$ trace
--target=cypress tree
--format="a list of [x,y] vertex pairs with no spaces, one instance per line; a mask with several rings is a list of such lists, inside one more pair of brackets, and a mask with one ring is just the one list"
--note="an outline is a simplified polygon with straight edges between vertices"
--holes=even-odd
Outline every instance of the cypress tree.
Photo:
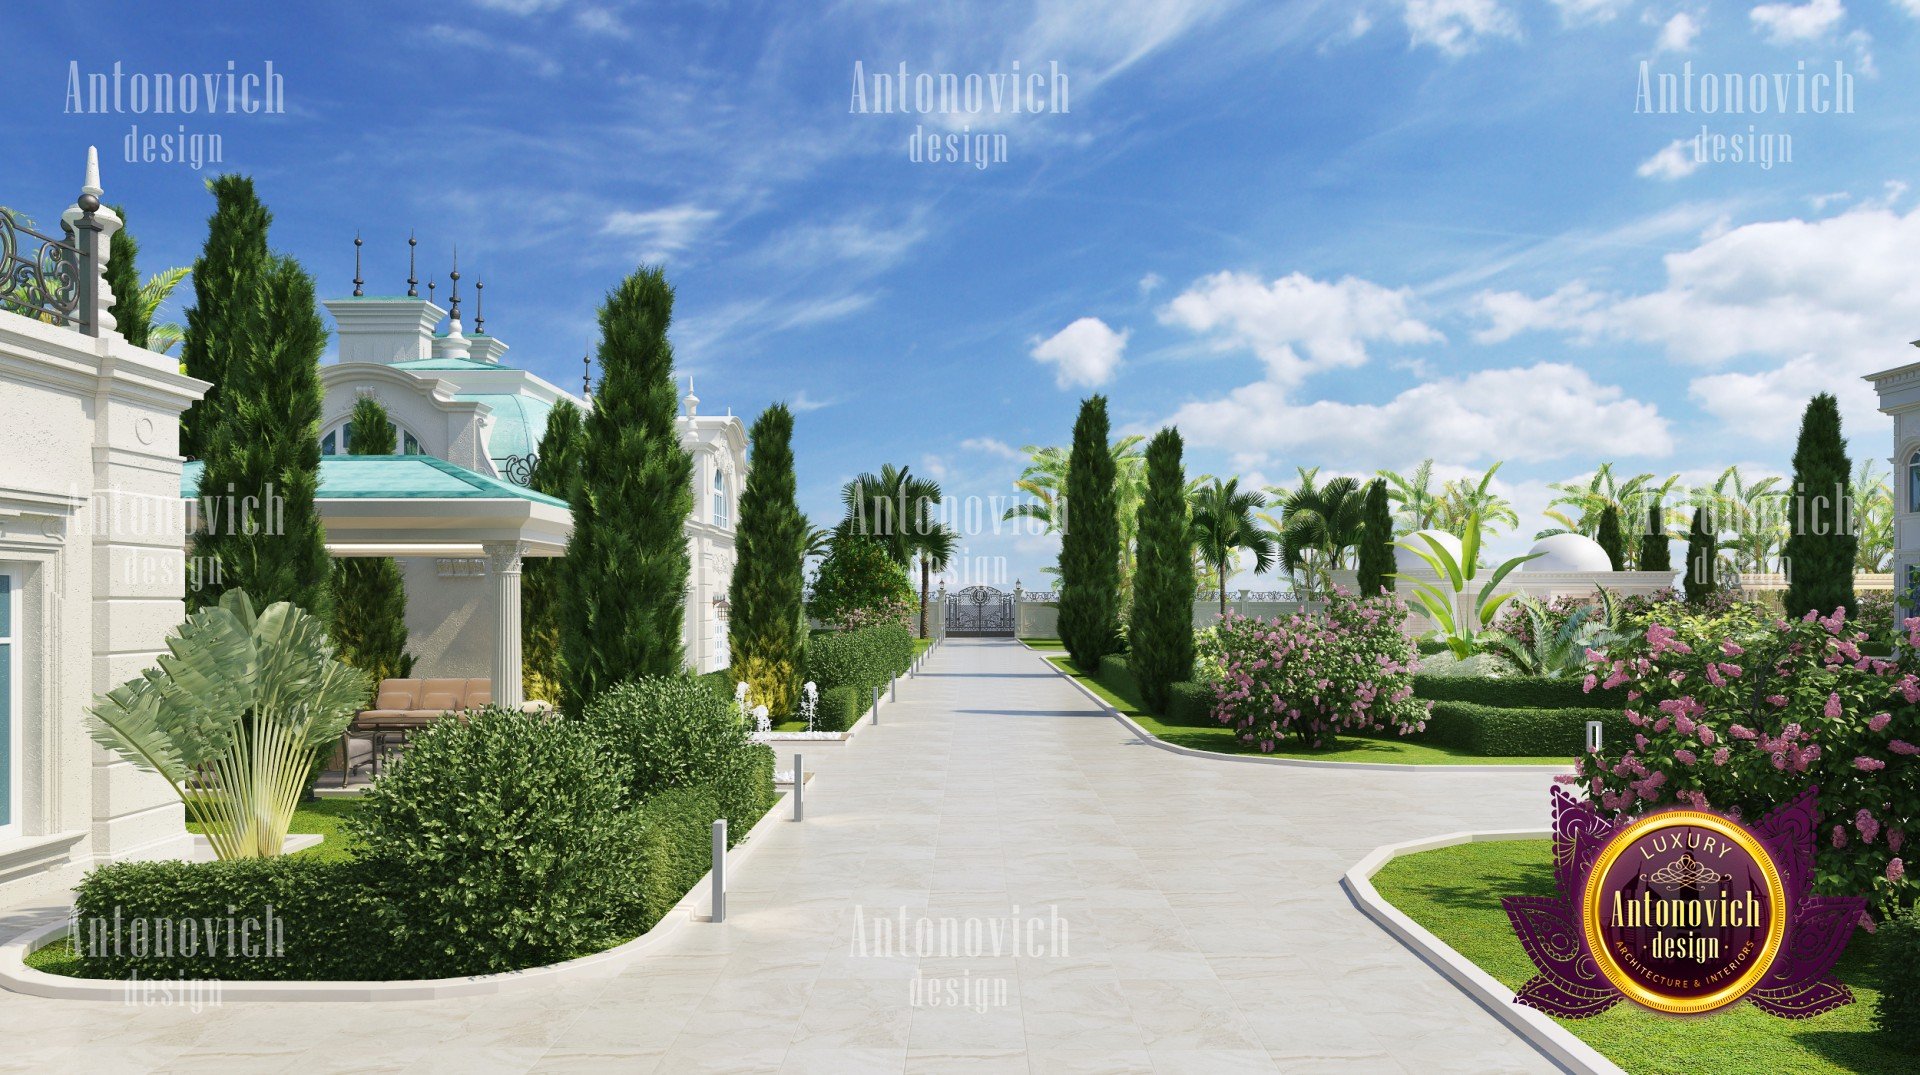
[[1822,393],[1812,398],[1805,411],[1794,458],[1794,489],[1789,501],[1789,535],[1783,557],[1789,581],[1783,604],[1787,615],[1795,619],[1811,611],[1824,616],[1843,606],[1851,619],[1856,609],[1852,577],[1858,541],[1850,498],[1851,462],[1846,453],[1837,401],[1832,394]]
[[[557,701],[563,680],[559,620],[566,562],[560,558],[529,558],[524,561],[522,573],[523,643],[523,685],[528,699]],[[562,399],[549,413],[529,478],[529,488],[572,503],[576,496],[583,434],[581,412],[571,401]]]
[[750,430],[751,465],[741,494],[736,540],[738,556],[729,585],[730,624],[729,628],[730,662],[736,679],[749,684],[749,701],[767,706],[772,719],[784,719],[796,712],[804,658],[803,569],[808,523],[797,505],[792,438],[794,418],[785,404],[773,404],[762,413]]
[[207,433],[200,493],[203,506],[202,530],[193,539],[199,585],[188,595],[194,608],[213,602],[224,589],[243,587],[259,607],[285,599],[332,625],[332,572],[315,503],[320,455],[318,437],[323,395],[319,364],[327,333],[316,311],[314,283],[294,260],[276,257],[262,275],[260,303],[249,310],[234,364],[228,368],[220,406]]
[[684,526],[693,506],[692,457],[679,441],[672,349],[667,337],[674,294],[659,268],[643,268],[612,290],[599,311],[601,337],[596,356],[603,374],[593,408],[584,421],[581,473],[565,567],[568,599],[560,610],[564,705],[575,714],[602,691],[634,678],[678,674],[684,670],[684,601],[690,566]]
[[1108,447],[1109,425],[1105,397],[1096,394],[1083,402],[1074,429],[1067,476],[1067,524],[1063,529],[1058,622],[1061,639],[1075,665],[1088,672],[1096,671],[1101,658],[1114,650],[1118,640],[1119,538],[1115,492],[1116,467]]
[[140,289],[137,263],[139,244],[126,226],[126,212],[121,206],[113,206],[114,213],[122,220],[122,226],[110,238],[110,254],[105,277],[115,299],[109,311],[115,320],[118,332],[133,346],[144,348],[148,345],[149,321],[140,315],[138,297]]
[[1376,479],[1368,485],[1364,510],[1364,525],[1357,557],[1357,584],[1361,597],[1378,596],[1383,590],[1391,592],[1395,585],[1394,573],[1396,569],[1393,546],[1394,528],[1385,479]]
[[[403,573],[398,561],[390,557],[345,557],[333,560],[333,586],[336,613],[333,634],[341,661],[367,672],[374,680],[409,677],[416,659],[405,651],[408,639],[406,590]],[[382,456],[395,454],[395,430],[385,409],[376,397],[361,397],[352,409],[349,453],[356,456]]]
[[1717,535],[1707,529],[1706,522],[1706,509],[1697,507],[1689,530],[1687,554],[1687,571],[1683,583],[1688,602],[1696,604],[1702,603],[1718,590],[1717,565]]
[[220,423],[230,379],[253,343],[246,337],[263,299],[264,280],[270,264],[266,234],[272,217],[256,196],[251,178],[225,174],[207,183],[217,201],[203,252],[192,268],[196,304],[188,312],[182,359],[187,375],[212,383],[206,395],[190,407],[182,418],[181,453],[189,458],[205,458],[215,426]]
[[1671,572],[1670,548],[1665,528],[1663,507],[1655,502],[1648,508],[1647,530],[1640,545],[1639,571]]
[[1166,426],[1150,441],[1146,454],[1147,488],[1138,513],[1136,570],[1132,611],[1129,623],[1130,648],[1129,664],[1150,710],[1165,713],[1172,683],[1192,678],[1194,660],[1193,605],[1196,587],[1185,491],[1182,439],[1176,429]]
[[1617,505],[1609,503],[1604,508],[1597,527],[1596,542],[1606,554],[1613,571],[1623,571],[1625,566],[1624,544],[1618,509]]

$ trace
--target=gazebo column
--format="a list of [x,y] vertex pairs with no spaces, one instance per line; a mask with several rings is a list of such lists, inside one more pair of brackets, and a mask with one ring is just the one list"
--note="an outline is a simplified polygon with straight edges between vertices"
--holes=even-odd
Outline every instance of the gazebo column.
[[496,616],[496,632],[491,687],[494,704],[516,710],[524,703],[522,676],[521,567],[528,546],[525,542],[484,543],[493,585]]

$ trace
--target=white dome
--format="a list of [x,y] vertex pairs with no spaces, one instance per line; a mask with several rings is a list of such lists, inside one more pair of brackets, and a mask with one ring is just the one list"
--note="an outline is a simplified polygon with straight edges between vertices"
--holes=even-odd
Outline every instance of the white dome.
[[[1453,556],[1457,564],[1463,551],[1460,539],[1451,533],[1438,530],[1425,530],[1403,537],[1400,542],[1426,552],[1431,552],[1431,548],[1420,536],[1430,536]],[[1403,548],[1395,547],[1396,570],[1401,573],[1419,573],[1432,575],[1433,569],[1426,560]]]
[[1542,538],[1533,545],[1530,551],[1541,555],[1522,564],[1519,570],[1523,572],[1610,572],[1612,568],[1607,553],[1596,541],[1583,535],[1574,533],[1559,533]]

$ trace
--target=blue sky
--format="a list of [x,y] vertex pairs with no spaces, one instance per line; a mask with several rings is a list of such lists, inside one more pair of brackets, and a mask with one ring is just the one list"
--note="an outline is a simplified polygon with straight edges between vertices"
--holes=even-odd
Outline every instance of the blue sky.
[[[275,215],[273,244],[303,260],[330,296],[351,289],[353,233],[364,235],[370,293],[404,290],[406,231],[420,234],[423,274],[444,274],[457,243],[464,277],[488,282],[487,327],[513,347],[507,360],[575,385],[600,296],[639,261],[663,261],[680,293],[675,344],[709,411],[796,403],[804,506],[827,522],[846,477],[894,461],[937,477],[982,520],[1010,493],[1021,444],[1064,442],[1079,398],[1100,389],[1128,431],[1177,422],[1190,443],[1190,469],[1280,482],[1299,464],[1355,474],[1436,457],[1449,476],[1508,460],[1500,474],[1530,536],[1552,481],[1585,475],[1598,463],[1704,478],[1727,464],[1783,470],[1800,404],[1815,390],[1839,392],[1857,449],[1885,457],[1889,430],[1859,375],[1907,362],[1920,327],[1920,202],[1914,193],[1920,0],[1635,2],[1612,0],[1404,0],[1334,3],[1215,0],[990,0],[978,3],[635,3],[499,0],[424,5],[314,4],[281,19],[244,4],[192,21],[152,5],[95,1],[10,10],[3,201],[50,220],[73,197],[86,144],[100,145],[108,199],[126,204],[149,270],[191,261],[204,235],[206,177],[228,169],[253,174]],[[224,73],[226,65],[285,77],[281,115],[68,114],[68,70]],[[994,75],[1013,65],[1066,75],[1069,112],[979,115],[852,114],[854,70]],[[1765,76],[1844,70],[1854,81],[1849,114],[1639,114],[1634,103],[1642,61],[1651,73]],[[967,532],[970,575],[1033,584],[1052,555],[1047,539]],[[1006,161],[986,167],[909,159],[913,133],[961,128],[1005,137]],[[219,163],[127,162],[125,137],[140,131],[221,135]],[[1705,124],[1712,133],[1792,138],[1790,163],[1699,162],[1690,141]]]

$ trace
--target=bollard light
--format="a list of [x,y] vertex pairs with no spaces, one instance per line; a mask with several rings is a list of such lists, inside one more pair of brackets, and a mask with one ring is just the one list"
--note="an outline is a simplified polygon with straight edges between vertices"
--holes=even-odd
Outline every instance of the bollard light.
[[719,923],[724,921],[726,912],[726,877],[727,819],[721,818],[715,820],[712,825],[711,917],[712,922]]
[[1602,744],[1603,723],[1598,720],[1591,720],[1586,722],[1586,739],[1587,753],[1596,754],[1601,750]]
[[871,711],[873,719],[873,723],[877,726],[880,722],[880,716],[879,712],[880,704],[880,691],[878,686],[872,687],[872,700]]
[[793,759],[793,820],[798,823],[804,819],[804,797],[805,777],[802,754],[796,753]]

